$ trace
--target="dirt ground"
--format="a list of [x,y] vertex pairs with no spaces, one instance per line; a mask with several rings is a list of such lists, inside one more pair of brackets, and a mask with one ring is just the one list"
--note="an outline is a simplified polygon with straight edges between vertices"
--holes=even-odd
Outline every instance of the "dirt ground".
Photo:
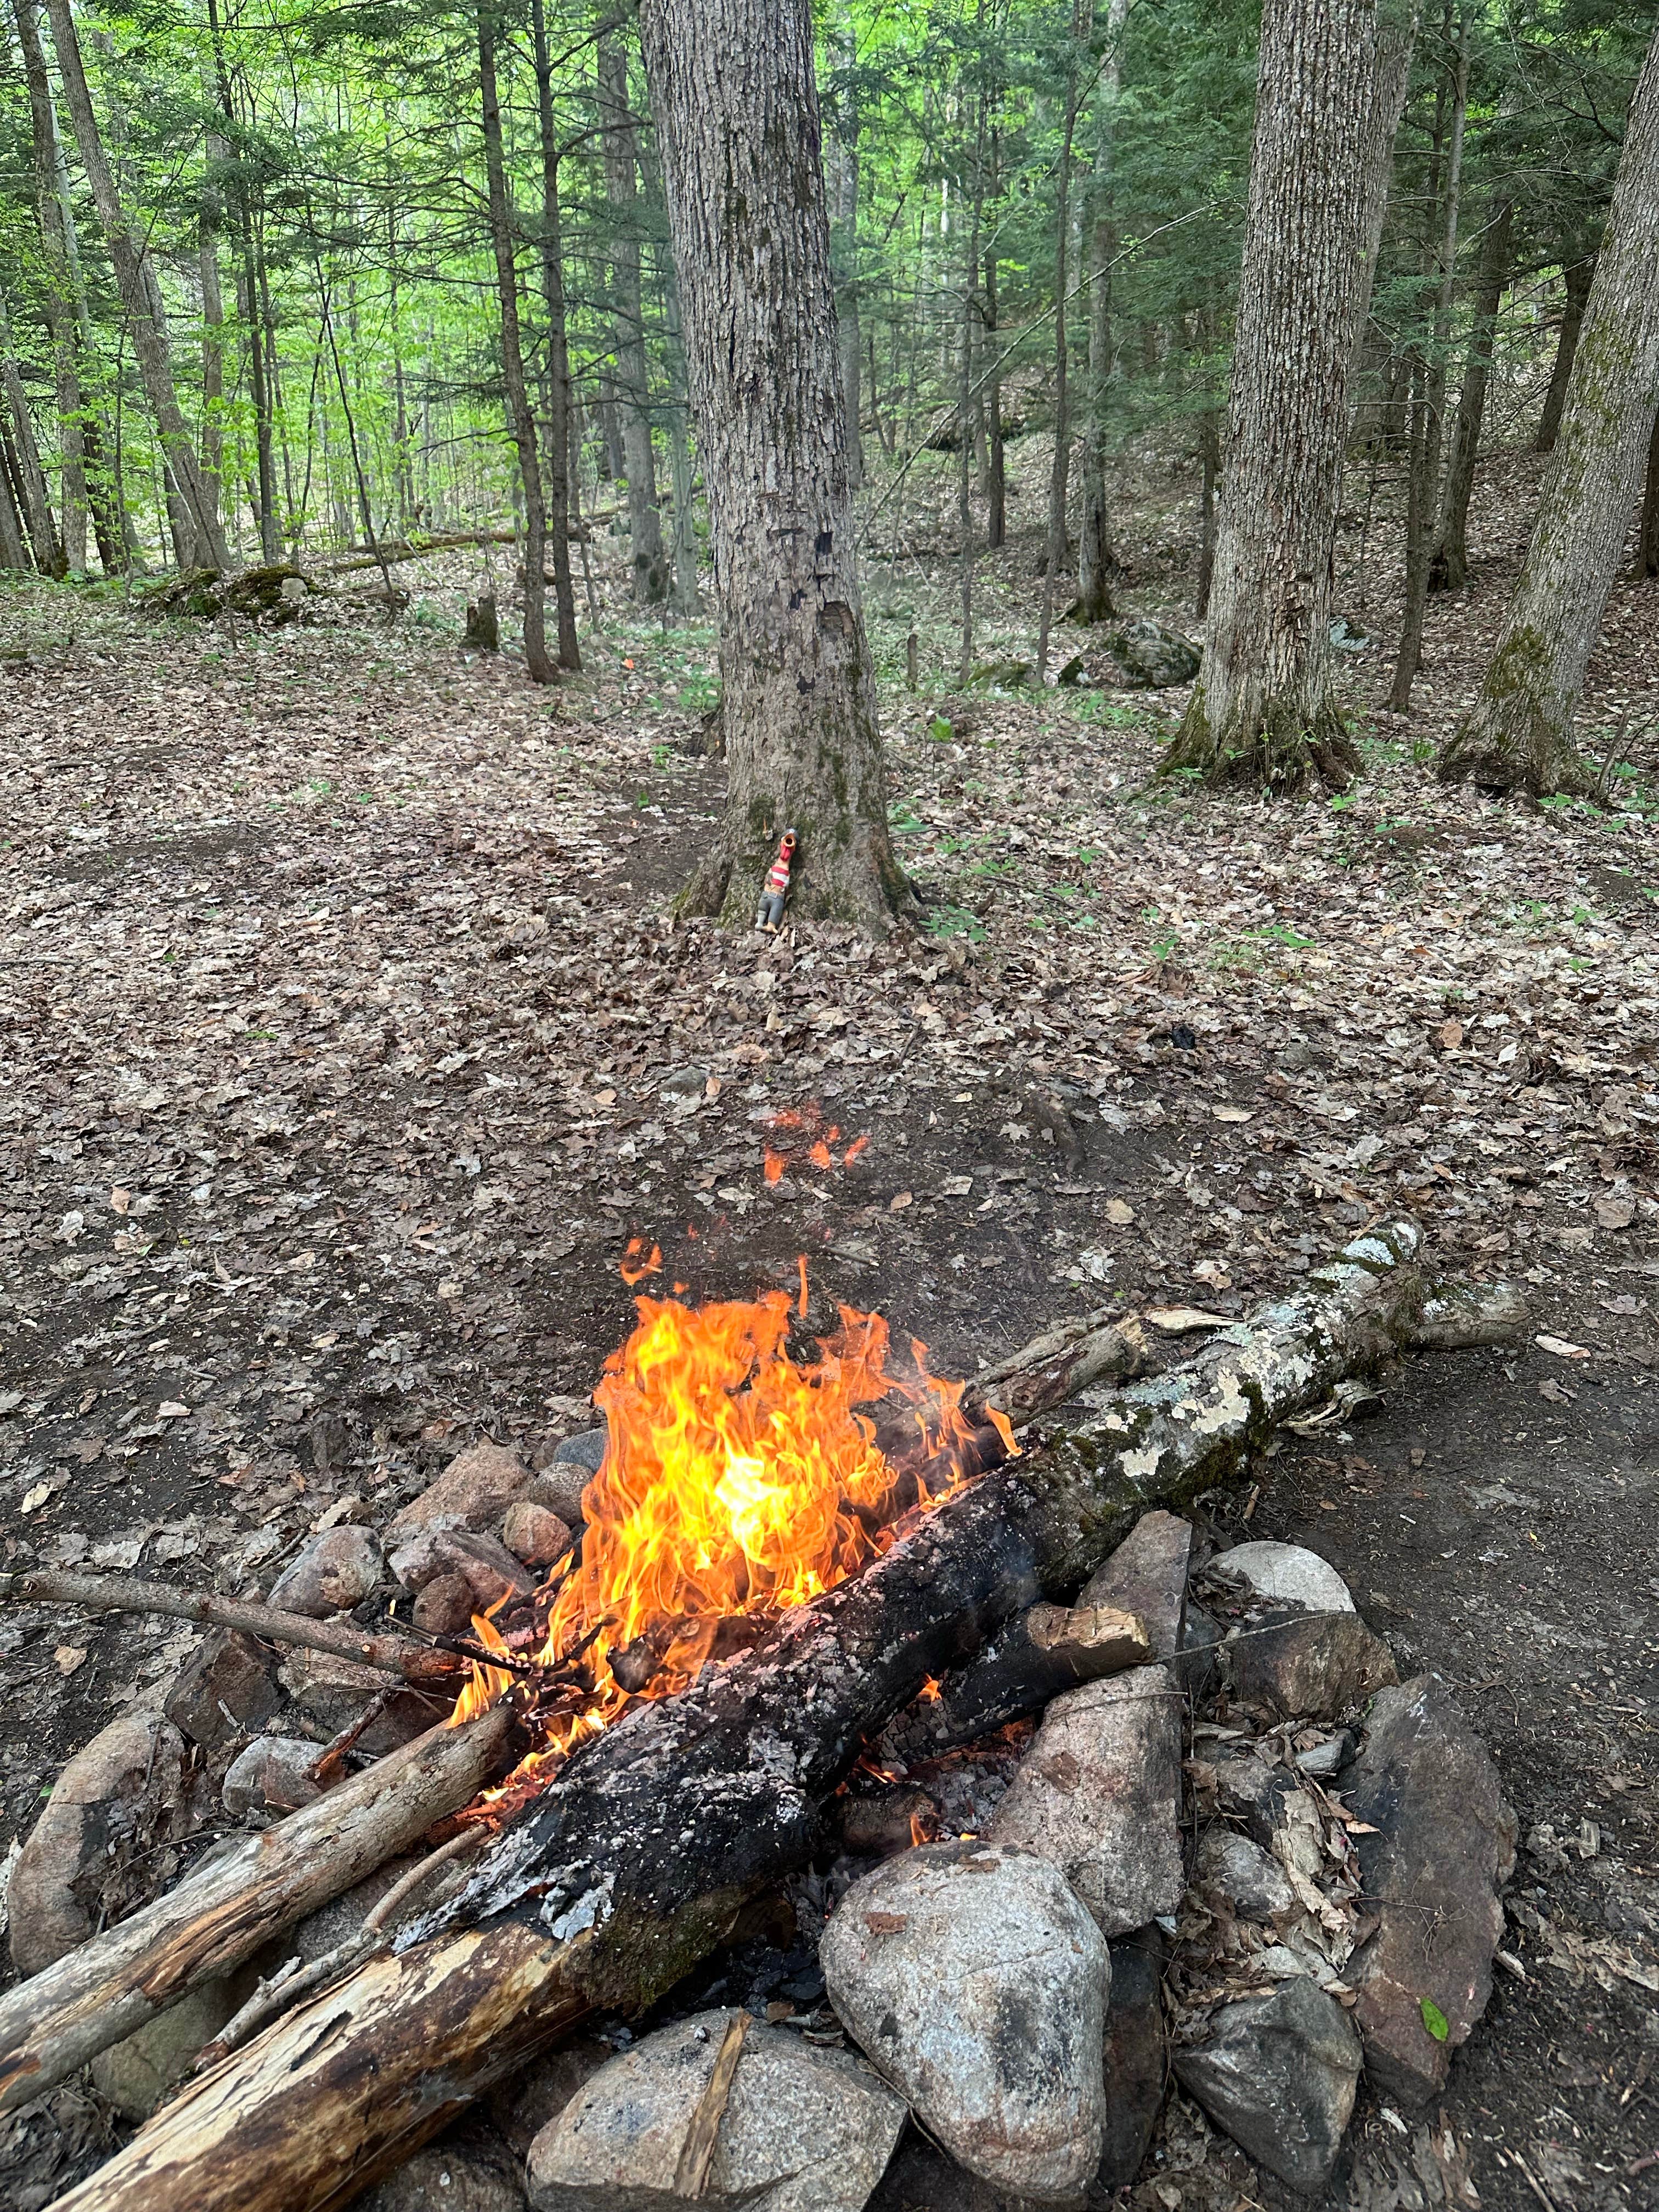
[[[712,634],[635,618],[609,592],[585,678],[550,695],[454,643],[473,568],[427,566],[398,625],[345,600],[281,631],[151,622],[112,598],[17,589],[0,606],[0,1521],[5,1565],[87,1563],[262,1589],[341,1495],[389,1505],[477,1436],[534,1441],[589,1425],[585,1396],[633,1316],[619,1262],[661,1253],[641,1288],[744,1297],[807,1266],[816,1297],[883,1310],[945,1370],[969,1374],[1061,1312],[1165,1303],[1242,1313],[1380,1212],[1414,1212],[1446,1267],[1525,1285],[1538,1338],[1512,1353],[1427,1357],[1388,1378],[1375,1419],[1287,1448],[1260,1468],[1250,1532],[1307,1541],[1334,1561],[1401,1662],[1455,1681],[1496,1756],[1527,1842],[1510,1898],[1511,1971],[1454,2073],[1445,2114],[1483,2206],[1562,2212],[1659,2203],[1659,1913],[1655,1751],[1659,1251],[1659,586],[1620,586],[1592,673],[1586,742],[1626,734],[1608,807],[1526,808],[1435,784],[1429,749],[1472,691],[1524,537],[1530,461],[1504,458],[1483,483],[1472,589],[1435,604],[1412,719],[1382,716],[1382,644],[1346,666],[1366,766],[1352,794],[1276,806],[1148,780],[1183,695],[952,685],[954,572],[920,524],[870,586],[902,851],[930,902],[930,928],[877,945],[803,925],[776,944],[672,921],[666,908],[720,793],[698,734],[714,694]],[[27,1828],[70,1751],[178,1668],[188,1632],[0,1611],[0,1851]],[[1180,2110],[1136,2195],[1148,2212],[1264,2201],[1243,2164]],[[1127,601],[1179,620],[1194,498],[1164,479],[1125,544]],[[1030,650],[1037,498],[1024,531],[981,582],[981,651]],[[1370,2211],[1427,2200],[1384,2183],[1401,2125],[1372,2107],[1333,2200]],[[1387,531],[1344,537],[1343,605],[1387,642]],[[92,2154],[101,2117],[64,2117],[65,2176]],[[903,639],[923,633],[923,692],[903,690]]]

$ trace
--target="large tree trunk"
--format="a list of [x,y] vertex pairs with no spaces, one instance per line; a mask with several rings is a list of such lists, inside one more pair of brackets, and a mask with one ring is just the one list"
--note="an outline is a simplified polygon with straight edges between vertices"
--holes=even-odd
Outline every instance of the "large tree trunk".
[[1322,1401],[1340,1376],[1419,1340],[1443,1340],[1462,1319],[1417,1273],[1418,1231],[1406,1222],[1372,1231],[1298,1291],[1168,1374],[1118,1394],[1102,1414],[914,1520],[880,1560],[824,1596],[782,1617],[755,1654],[709,1668],[683,1696],[637,1708],[584,1748],[500,1837],[453,1906],[399,1939],[399,1955],[374,1959],[186,2090],[100,2172],[61,2202],[63,2212],[302,2212],[339,2206],[535,2050],[595,2006],[644,2007],[726,1936],[747,1900],[808,1858],[818,1843],[817,1809],[878,1727],[1039,1595],[1074,1592],[1149,1504],[1181,1503],[1217,1482],[1237,1480],[1282,1419]]
[[1657,416],[1649,445],[1633,574],[1638,580],[1659,575],[1659,419]]
[[1079,555],[1079,592],[1073,618],[1086,624],[1106,621],[1116,615],[1110,586],[1114,569],[1107,478],[1109,398],[1114,361],[1111,315],[1111,280],[1118,240],[1112,170],[1117,105],[1121,80],[1121,49],[1128,0],[1109,0],[1105,29],[1106,47],[1097,87],[1096,137],[1088,240],[1090,285],[1088,416],[1082,449],[1083,509]]
[[[222,526],[225,524],[222,483],[224,374],[224,317],[217,241],[223,215],[222,195],[216,184],[204,189],[199,215],[198,253],[203,317],[201,453],[204,492],[212,501]],[[207,134],[206,149],[210,163],[224,161],[228,149],[216,133]],[[210,85],[204,89],[211,98]]]
[[805,0],[644,0],[640,24],[658,125],[710,524],[719,616],[728,799],[722,829],[681,900],[684,908],[750,922],[781,831],[798,832],[794,903],[800,913],[879,925],[915,902],[888,838],[884,765],[855,562],[810,10]]
[[1535,795],[1588,787],[1593,781],[1572,744],[1572,727],[1609,589],[1622,556],[1654,425],[1659,384],[1659,33],[1655,33],[1632,101],[1613,196],[1554,452],[1526,557],[1474,708],[1443,752],[1439,773],[1447,781],[1470,779],[1490,787],[1523,787]]
[[0,293],[0,380],[10,412],[22,514],[40,573],[62,580],[68,569],[52,507],[49,489],[34,432],[27,392],[24,385],[5,299]]
[[1162,764],[1164,773],[1195,769],[1209,781],[1252,780],[1272,790],[1297,787],[1316,770],[1329,782],[1346,781],[1357,760],[1332,695],[1328,635],[1335,538],[1359,292],[1367,283],[1368,164],[1375,129],[1378,62],[1376,0],[1268,0],[1263,20],[1249,210],[1206,653],[1184,720]]
[[1468,101],[1470,26],[1467,12],[1462,18],[1451,96],[1449,139],[1446,154],[1443,227],[1435,261],[1437,277],[1429,342],[1417,363],[1420,395],[1420,417],[1413,443],[1407,535],[1405,587],[1401,632],[1389,696],[1390,709],[1403,714],[1409,709],[1412,684],[1420,661],[1439,489],[1449,340],[1461,205],[1463,146]]
[[75,305],[56,175],[58,137],[56,115],[33,0],[13,0],[30,104],[33,181],[44,263],[44,314],[52,349],[61,464],[62,543],[66,569],[73,574],[85,571],[87,558],[87,495]]
[[64,91],[81,156],[112,259],[134,350],[156,425],[168,482],[190,534],[183,554],[200,566],[223,571],[232,565],[214,501],[210,495],[174,390],[170,346],[153,269],[123,210],[94,112],[70,0],[46,0]]
[[1515,201],[1504,192],[1490,212],[1483,243],[1467,359],[1460,393],[1437,545],[1429,572],[1429,590],[1462,590],[1468,576],[1468,520],[1503,295],[1508,283],[1513,248]]
[[552,520],[551,542],[560,665],[573,672],[581,668],[569,550],[570,533],[572,402],[563,271],[562,221],[559,179],[560,155],[552,103],[552,68],[547,34],[544,0],[531,0],[543,191],[540,246],[544,293],[548,315],[548,506]]
[[479,0],[477,21],[489,227],[496,272],[501,319],[503,381],[522,487],[525,520],[523,556],[523,635],[526,671],[535,684],[555,681],[556,672],[547,648],[544,624],[546,509],[536,426],[530,402],[520,343],[518,288],[512,215],[507,195],[495,58],[498,34],[495,0]]
[[1595,270],[1595,254],[1565,264],[1563,272],[1565,298],[1555,356],[1534,443],[1536,451],[1543,454],[1552,452],[1557,441]]
[[1079,65],[1092,21],[1092,0],[1073,0],[1060,153],[1056,174],[1056,208],[1054,237],[1054,447],[1048,489],[1048,534],[1036,653],[1036,683],[1045,684],[1058,575],[1068,556],[1067,504],[1072,435],[1070,404],[1067,304],[1072,207],[1071,176],[1079,104]]
[[862,353],[858,276],[858,215],[860,188],[860,107],[853,75],[857,61],[855,33],[849,21],[845,22],[837,40],[847,78],[837,106],[832,133],[835,152],[832,216],[832,244],[836,268],[836,303],[841,372],[847,430],[848,483],[852,489],[860,489],[865,480],[860,423]]
[[669,571],[663,544],[656,482],[644,331],[637,185],[638,153],[625,55],[613,37],[602,35],[599,42],[599,81],[605,121],[605,167],[612,228],[610,252],[615,295],[614,344],[624,470],[628,492],[634,595],[641,604],[658,605],[669,595]]

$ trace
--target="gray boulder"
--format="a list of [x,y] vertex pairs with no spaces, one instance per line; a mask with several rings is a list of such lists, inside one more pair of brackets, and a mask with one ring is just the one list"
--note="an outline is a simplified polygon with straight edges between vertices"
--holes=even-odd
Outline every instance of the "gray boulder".
[[1110,1944],[1110,1994],[1105,2028],[1103,2154],[1096,2180],[1101,2188],[1112,2191],[1134,2182],[1146,2156],[1164,2099],[1167,2058],[1162,1987],[1164,1938],[1154,1925]]
[[906,2118],[903,2102],[853,2056],[805,2044],[787,2031],[750,2023],[732,2077],[707,2174],[700,2187],[681,2164],[689,2130],[711,2079],[733,2012],[717,2010],[697,2014],[651,2035],[592,2074],[532,2142],[527,2160],[528,2197],[536,2212],[667,2212],[689,2203],[758,2212],[860,2212],[892,2154]]
[[526,1565],[542,1569],[552,1565],[571,1548],[572,1531],[567,1522],[552,1510],[528,1497],[514,1502],[506,1511],[501,1533],[504,1547]]
[[208,1633],[188,1661],[165,1700],[165,1715],[185,1736],[211,1754],[259,1730],[281,1711],[283,1698],[276,1679],[276,1656],[241,1632],[217,1630]]
[[960,2165],[1004,2193],[1046,2203],[1075,2199],[1101,2158],[1103,2009],[1110,1980],[1108,1949],[1096,1925],[1054,1868],[1024,1852],[983,1843],[927,1845],[892,1859],[851,1886],[830,1920],[819,1952],[830,2002],[850,2034],[908,2101],[921,2123]]
[[389,1530],[394,1542],[416,1532],[444,1524],[483,1531],[498,1527],[508,1504],[528,1491],[532,1472],[516,1453],[490,1443],[480,1443],[459,1453],[433,1483],[393,1517]]
[[989,1841],[1031,1851],[1060,1870],[1107,1936],[1124,1934],[1176,1909],[1186,1887],[1180,1836],[1182,1698],[1169,1668],[1153,1665],[1081,1686],[1054,1699],[986,1832]]
[[1284,1609],[1229,1638],[1223,1653],[1231,1668],[1235,1694],[1238,1700],[1278,1717],[1332,1720],[1369,1700],[1378,1689],[1397,1681],[1397,1670],[1388,1647],[1352,1610],[1312,1613]]
[[390,1555],[389,1564],[398,1582],[407,1589],[418,1592],[442,1576],[456,1576],[466,1582],[473,1595],[476,1610],[486,1610],[507,1595],[527,1595],[536,1584],[520,1561],[495,1536],[454,1524],[441,1524],[422,1528],[404,1536]]
[[1186,1616],[1188,1565],[1193,1532],[1189,1523],[1170,1513],[1156,1510],[1143,1516],[1130,1534],[1086,1584],[1078,1601],[1080,1607],[1110,1606],[1139,1616],[1146,1626],[1154,1656],[1162,1661],[1174,1658],[1182,1650]]
[[1199,1843],[1194,1869],[1194,1887],[1218,1893],[1240,1916],[1263,1921],[1296,1904],[1295,1893],[1280,1865],[1251,1838],[1217,1826],[1207,1830]]
[[467,1629],[478,1606],[471,1584],[460,1574],[447,1571],[425,1583],[416,1595],[410,1614],[414,1626],[422,1632],[435,1635],[456,1634]]
[[1227,2004],[1212,2016],[1204,2041],[1175,2050],[1171,2061],[1177,2079],[1208,2116],[1261,2166],[1292,2188],[1310,2197],[1322,2190],[1330,2178],[1354,2104],[1362,2061],[1360,2039],[1341,2007],[1306,1977],[1284,1981],[1272,1994]]
[[351,2212],[524,2212],[526,2197],[512,2158],[502,2145],[491,2142],[475,2127],[416,2151],[409,2160],[352,2201]]
[[[1367,2069],[1382,2093],[1413,2107],[1426,2103],[1443,2089],[1453,2051],[1466,2040],[1491,1997],[1492,1954],[1502,1939],[1504,1913],[1497,1892],[1514,1868],[1516,1822],[1488,1753],[1461,1716],[1444,1686],[1426,1674],[1379,1692],[1370,1712],[1369,1740],[1346,1781],[1345,1801],[1376,1833],[1355,1835],[1365,1896],[1377,1917],[1376,1931],[1349,1962],[1346,1977],[1359,1993],[1355,2015],[1364,2041]],[[1433,2033],[1425,1999],[1445,2033]]]
[[1212,1571],[1225,1579],[1241,1582],[1255,1598],[1281,1607],[1293,1607],[1313,1613],[1356,1610],[1352,1595],[1339,1572],[1317,1554],[1303,1547],[1255,1540],[1220,1554],[1210,1563]]
[[270,1589],[269,1603],[280,1609],[317,1620],[354,1607],[373,1595],[382,1578],[383,1561],[380,1540],[369,1528],[349,1524],[329,1528],[309,1541]]
[[127,2118],[138,2121],[149,2118],[168,2092],[185,2077],[204,2045],[218,2033],[252,1993],[258,1979],[258,1969],[249,1966],[233,1976],[214,1979],[188,1992],[178,2003],[160,2013],[125,2039],[95,2055],[90,2062],[91,2078],[100,2093]]
[[1130,688],[1163,688],[1188,683],[1198,674],[1201,653],[1188,640],[1148,617],[1133,619],[1108,639],[1109,649],[1121,672],[1122,684]]
[[251,1812],[287,1812],[315,1802],[324,1793],[309,1772],[321,1753],[321,1747],[313,1741],[270,1735],[257,1738],[237,1754],[226,1772],[222,1794],[226,1811],[239,1820]]

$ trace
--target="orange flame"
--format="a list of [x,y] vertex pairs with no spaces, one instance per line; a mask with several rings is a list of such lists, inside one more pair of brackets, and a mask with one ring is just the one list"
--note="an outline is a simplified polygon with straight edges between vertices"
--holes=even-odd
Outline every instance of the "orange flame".
[[[578,1657],[594,1689],[562,1705],[539,1723],[546,1751],[526,1764],[543,1767],[641,1696],[659,1698],[687,1686],[716,1651],[724,1624],[740,1615],[765,1618],[821,1594],[890,1547],[907,1515],[932,1504],[986,1462],[984,1427],[961,1410],[964,1385],[933,1376],[920,1342],[889,1372],[890,1334],[884,1318],[842,1307],[840,1329],[807,1364],[791,1354],[792,1300],[781,1290],[753,1300],[691,1308],[671,1299],[636,1298],[637,1328],[609,1361],[593,1400],[606,1415],[610,1448],[583,1500],[586,1528],[579,1559],[539,1592],[536,1616],[548,1622],[540,1658],[550,1668]],[[463,1704],[474,1711],[507,1688],[512,1677],[481,1664]],[[489,1650],[507,1649],[490,1623],[474,1623]],[[1006,1454],[1018,1450],[1006,1421],[992,1413]]]
[[625,1283],[631,1288],[647,1275],[659,1271],[662,1266],[661,1248],[653,1243],[647,1256],[644,1255],[644,1240],[637,1236],[629,1240],[623,1260],[618,1263],[618,1271]]

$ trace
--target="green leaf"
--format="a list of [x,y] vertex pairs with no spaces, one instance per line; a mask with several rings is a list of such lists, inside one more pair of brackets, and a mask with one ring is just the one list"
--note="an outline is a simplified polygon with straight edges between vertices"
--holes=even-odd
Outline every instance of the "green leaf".
[[1424,2025],[1428,2033],[1437,2042],[1444,2044],[1449,2039],[1449,2024],[1445,2015],[1430,1997],[1425,1996],[1420,1999],[1419,2008]]

